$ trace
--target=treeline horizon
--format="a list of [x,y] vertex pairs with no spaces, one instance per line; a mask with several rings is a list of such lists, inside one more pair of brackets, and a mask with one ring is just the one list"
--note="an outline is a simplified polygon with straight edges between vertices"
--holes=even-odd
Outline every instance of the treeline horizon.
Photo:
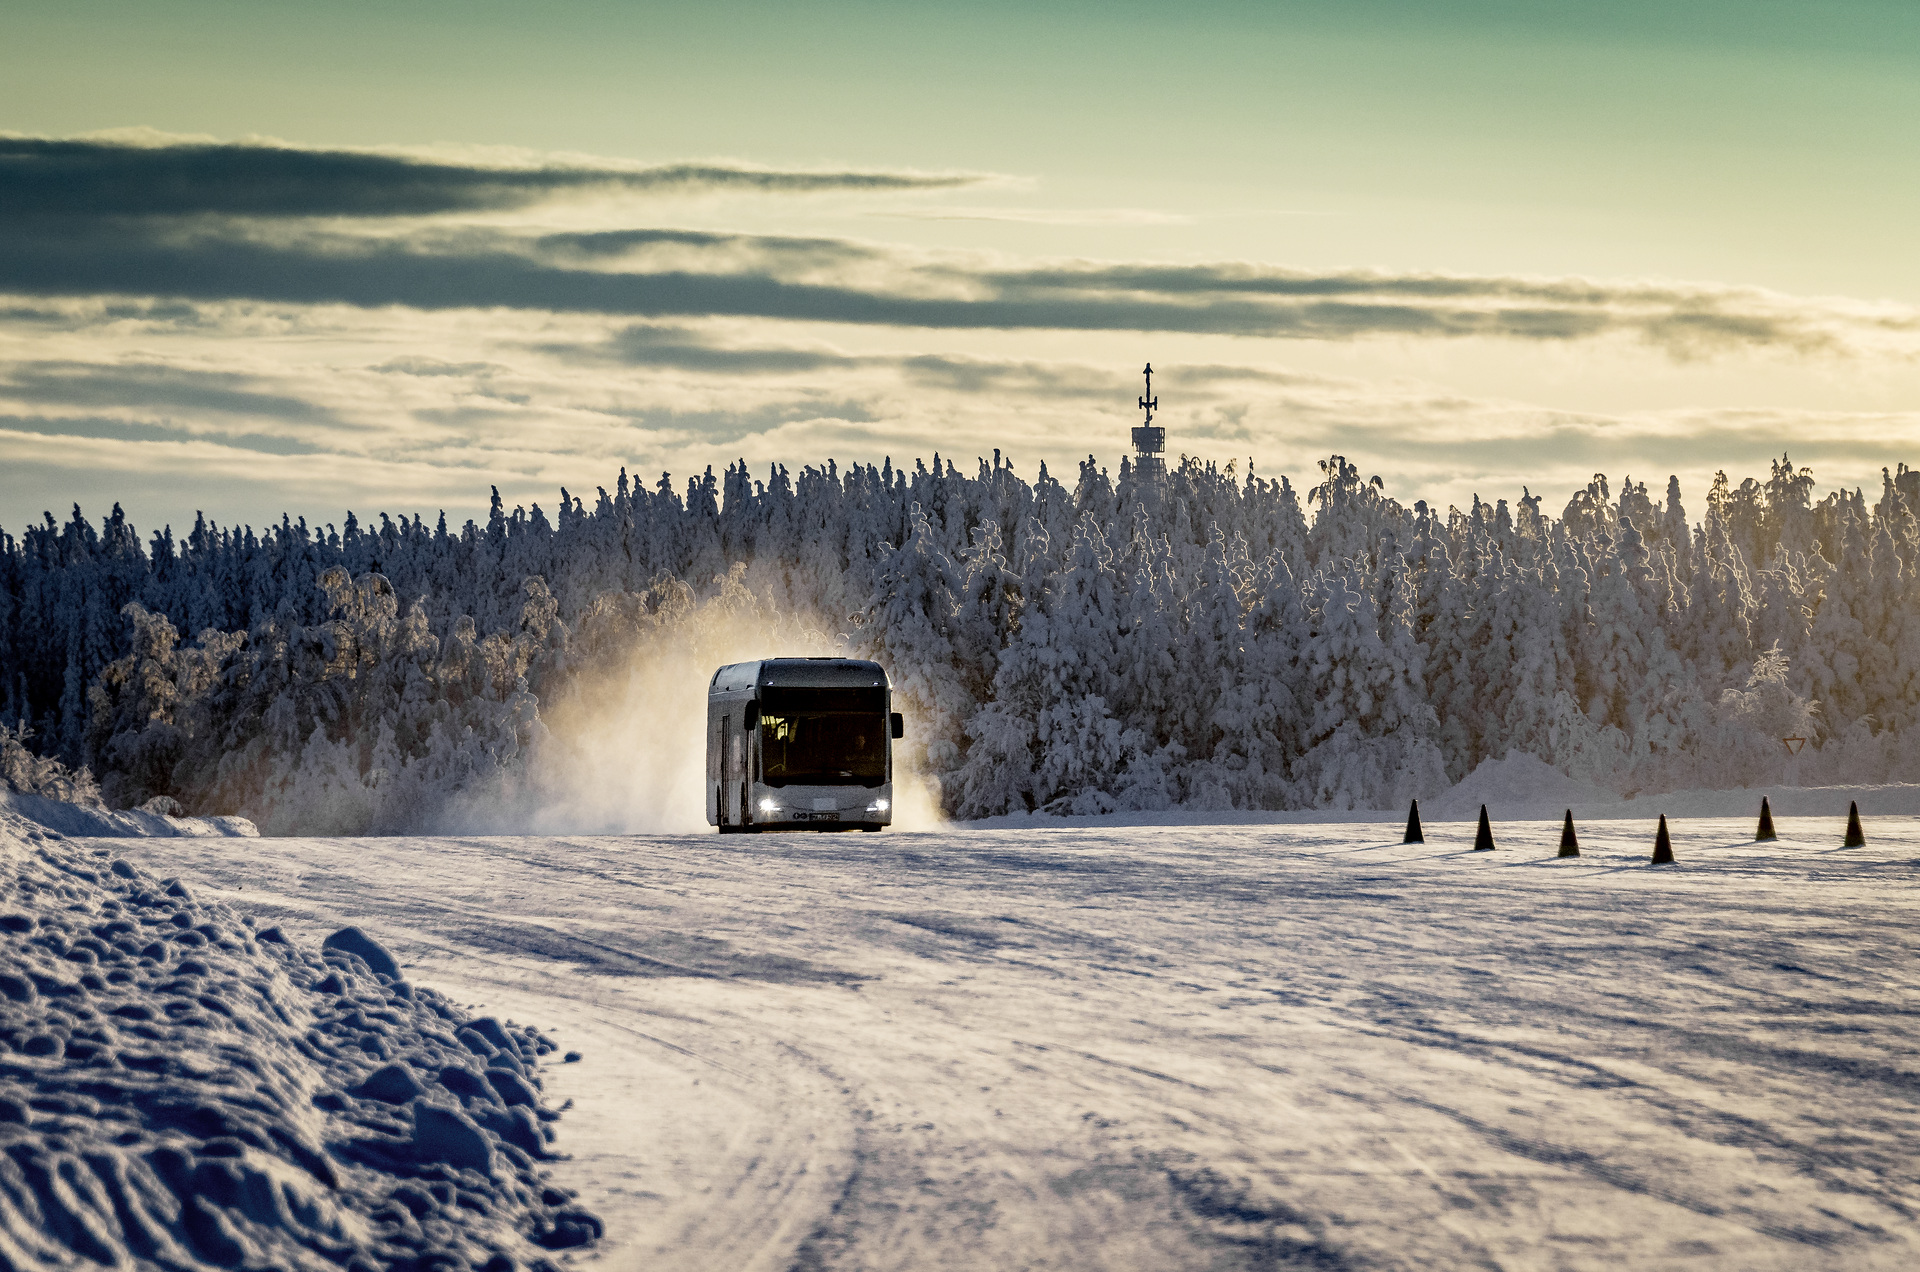
[[528,781],[555,708],[655,648],[705,647],[727,628],[805,629],[887,664],[914,728],[901,758],[936,786],[945,811],[968,817],[1024,809],[1380,807],[1435,790],[1515,748],[1619,792],[1773,780],[1785,763],[1779,728],[1811,737],[1809,767],[1870,781],[1920,778],[1900,739],[1920,715],[1920,474],[1899,466],[1871,504],[1861,490],[1811,498],[1813,475],[1782,457],[1763,479],[1717,479],[1691,519],[1676,478],[1659,494],[1597,476],[1553,514],[1538,494],[1442,511],[1401,503],[1336,455],[1301,499],[1290,482],[1188,459],[1156,479],[1082,463],[1070,486],[1042,468],[1030,483],[996,455],[967,473],[947,461],[748,471],[744,462],[651,489],[622,473],[589,504],[563,489],[555,511],[502,506],[456,530],[413,517],[314,529],[289,517],[259,532],[209,525],[142,538],[117,507],[96,526],[79,512],[0,536],[0,722],[37,752],[95,773],[109,801],[124,806],[166,795],[197,814],[245,813],[276,829],[417,829],[485,787]]

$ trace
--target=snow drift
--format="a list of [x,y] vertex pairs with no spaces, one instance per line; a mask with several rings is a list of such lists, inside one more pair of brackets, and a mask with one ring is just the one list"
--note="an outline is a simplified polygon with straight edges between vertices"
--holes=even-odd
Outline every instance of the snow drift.
[[1619,795],[1593,783],[1570,777],[1530,754],[1515,751],[1499,759],[1487,759],[1458,784],[1423,805],[1423,813],[1436,820],[1461,820],[1476,817],[1481,804],[1505,817],[1551,818],[1569,807],[1620,803]]
[[0,811],[9,811],[44,828],[79,837],[258,837],[258,829],[247,818],[231,816],[201,818],[178,816],[145,809],[116,810],[0,789]]
[[275,928],[258,932],[226,906],[197,899],[183,883],[157,881],[107,848],[86,848],[0,808],[0,1265],[20,1269],[96,1264],[183,1270],[214,1267],[503,1272],[598,1238],[601,1224],[541,1177],[557,1113],[545,1107],[533,1066],[553,1045],[533,1030],[465,1016],[434,991],[410,986],[386,952],[354,928],[335,935],[319,953],[294,947]]
[[1529,754],[1514,752],[1498,760],[1489,759],[1447,792],[1421,805],[1428,820],[1470,820],[1484,803],[1495,820],[1553,819],[1569,808],[1578,819],[1652,819],[1662,815],[1691,818],[1756,817],[1763,797],[1769,799],[1775,815],[1843,817],[1853,803],[1866,815],[1920,816],[1920,784],[1856,785],[1680,790],[1625,799],[1604,788],[1569,777]]

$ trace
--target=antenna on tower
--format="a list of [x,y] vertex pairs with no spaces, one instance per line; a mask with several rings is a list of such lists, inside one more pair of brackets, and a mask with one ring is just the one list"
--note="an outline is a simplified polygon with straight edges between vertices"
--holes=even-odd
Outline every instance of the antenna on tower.
[[1131,437],[1135,448],[1134,473],[1161,477],[1165,471],[1163,454],[1165,443],[1165,427],[1153,425],[1153,414],[1158,408],[1158,401],[1152,390],[1153,370],[1149,362],[1144,370],[1146,391],[1139,399],[1138,406],[1146,413],[1143,425],[1132,428]]

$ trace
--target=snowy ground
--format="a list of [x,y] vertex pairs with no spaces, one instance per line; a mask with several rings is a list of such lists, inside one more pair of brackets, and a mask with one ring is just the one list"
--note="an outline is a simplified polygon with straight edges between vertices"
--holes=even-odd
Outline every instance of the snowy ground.
[[240,909],[306,937],[355,922],[392,947],[415,981],[548,1029],[586,1060],[550,1071],[549,1098],[573,1100],[559,1173],[608,1224],[592,1265],[610,1269],[1017,1268],[1911,1268],[1920,1262],[1920,819],[1868,819],[1869,847],[1843,851],[1839,820],[1782,818],[1778,844],[1752,845],[1750,819],[1676,822],[1676,867],[1647,868],[1652,823],[1617,819],[1587,825],[1582,859],[1555,861],[1558,822],[1497,824],[1500,852],[1470,856],[1471,825],[1429,823],[1427,846],[1401,847],[1398,823],[973,830],[850,836],[119,841],[119,850],[198,878]]
[[[557,1272],[545,1251],[583,1248],[601,1227],[541,1174],[559,1114],[545,1105],[535,1067],[555,1047],[522,1026],[462,1013],[436,992],[401,981],[389,954],[352,927],[332,935],[329,948],[315,952],[177,880],[154,879],[117,852],[125,837],[77,842],[0,806],[0,1270],[288,1268],[301,1272],[386,1268],[423,1272]],[[205,825],[171,828],[189,834],[219,833]]]

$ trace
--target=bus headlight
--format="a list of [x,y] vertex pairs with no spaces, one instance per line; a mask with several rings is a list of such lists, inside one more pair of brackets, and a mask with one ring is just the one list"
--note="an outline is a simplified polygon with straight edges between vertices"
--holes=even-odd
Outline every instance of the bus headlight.
[[759,804],[760,811],[770,813],[779,811],[779,804],[772,798],[763,798]]
[[876,800],[867,806],[867,811],[874,812],[886,812],[889,808],[891,803],[885,798]]

